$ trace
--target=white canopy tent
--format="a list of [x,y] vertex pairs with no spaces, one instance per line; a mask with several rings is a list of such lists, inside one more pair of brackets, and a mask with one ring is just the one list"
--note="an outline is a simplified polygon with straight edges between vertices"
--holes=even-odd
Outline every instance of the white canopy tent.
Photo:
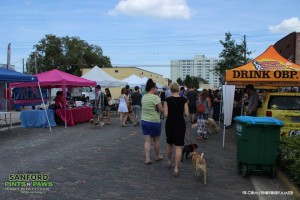
[[144,82],[145,84],[147,82],[149,78],[147,77],[143,77],[142,79]]
[[134,74],[132,74],[132,75],[124,79],[122,79],[123,82],[127,82],[125,83],[127,84],[132,88],[136,86],[142,87],[141,86],[141,85],[145,85],[146,83],[146,81],[145,81],[141,78]]
[[122,81],[111,76],[104,71],[100,68],[98,66],[94,66],[94,67],[87,72],[87,73],[80,77],[93,81],[96,81],[97,83],[97,85],[99,85],[102,87],[124,87],[126,84],[126,82]]

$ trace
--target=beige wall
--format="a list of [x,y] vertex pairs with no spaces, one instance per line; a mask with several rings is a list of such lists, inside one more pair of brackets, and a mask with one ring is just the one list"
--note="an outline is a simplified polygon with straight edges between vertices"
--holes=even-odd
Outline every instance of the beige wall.
[[139,68],[133,67],[115,67],[111,68],[100,68],[110,75],[116,78],[121,80],[130,76],[134,74],[139,77],[144,78],[142,77],[152,78],[154,82],[161,84],[163,86],[169,85],[168,84],[168,82],[166,78],[163,78],[163,75],[158,74],[153,72],[147,71]]

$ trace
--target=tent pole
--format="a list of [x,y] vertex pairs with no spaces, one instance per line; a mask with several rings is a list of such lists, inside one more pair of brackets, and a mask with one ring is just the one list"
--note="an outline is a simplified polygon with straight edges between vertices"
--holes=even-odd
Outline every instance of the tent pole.
[[221,92],[221,100],[220,104],[219,117],[218,115],[219,119],[219,123],[218,121],[219,125],[218,123],[219,127],[221,123],[222,110],[224,102],[223,101],[223,89]]
[[52,130],[49,119],[47,111],[43,97],[40,85],[39,81],[38,80],[38,85],[40,93],[42,100],[42,102],[44,109],[48,124],[50,131],[51,133],[52,131]]
[[66,93],[67,95],[66,90],[66,85],[64,84],[62,88],[63,92],[64,105],[65,117],[65,128],[67,128],[67,115],[66,100]]
[[[223,145],[222,145],[224,149],[225,147],[225,133],[226,135],[225,131],[226,125],[225,126],[225,122],[224,120],[223,127]],[[225,82],[224,93],[225,94],[226,94],[227,82]],[[223,102],[223,108],[224,106],[224,100]]]
[[241,112],[241,116],[243,116],[244,105],[245,101],[244,96],[244,87],[242,90],[242,99]]

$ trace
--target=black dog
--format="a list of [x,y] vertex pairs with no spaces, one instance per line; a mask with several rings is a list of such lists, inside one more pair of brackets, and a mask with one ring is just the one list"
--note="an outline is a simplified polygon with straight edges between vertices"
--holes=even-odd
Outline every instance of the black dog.
[[185,153],[185,158],[188,159],[188,157],[189,153],[195,151],[196,148],[198,147],[197,144],[188,144],[190,145],[186,145],[183,147],[182,154],[182,158],[181,162],[183,162],[183,159]]

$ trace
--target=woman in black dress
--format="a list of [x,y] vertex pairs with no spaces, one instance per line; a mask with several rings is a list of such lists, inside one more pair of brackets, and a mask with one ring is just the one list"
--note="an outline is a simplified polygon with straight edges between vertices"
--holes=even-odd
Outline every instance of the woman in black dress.
[[172,93],[171,97],[166,98],[164,106],[164,116],[167,118],[165,128],[168,146],[167,148],[168,160],[168,166],[171,167],[172,163],[171,157],[172,158],[173,145],[175,145],[175,164],[173,176],[179,176],[179,164],[181,160],[182,154],[182,146],[184,146],[184,140],[186,129],[186,125],[185,121],[184,116],[189,116],[188,106],[187,103],[187,99],[183,97],[180,97],[179,92],[179,86],[177,83],[173,83],[169,86]]

